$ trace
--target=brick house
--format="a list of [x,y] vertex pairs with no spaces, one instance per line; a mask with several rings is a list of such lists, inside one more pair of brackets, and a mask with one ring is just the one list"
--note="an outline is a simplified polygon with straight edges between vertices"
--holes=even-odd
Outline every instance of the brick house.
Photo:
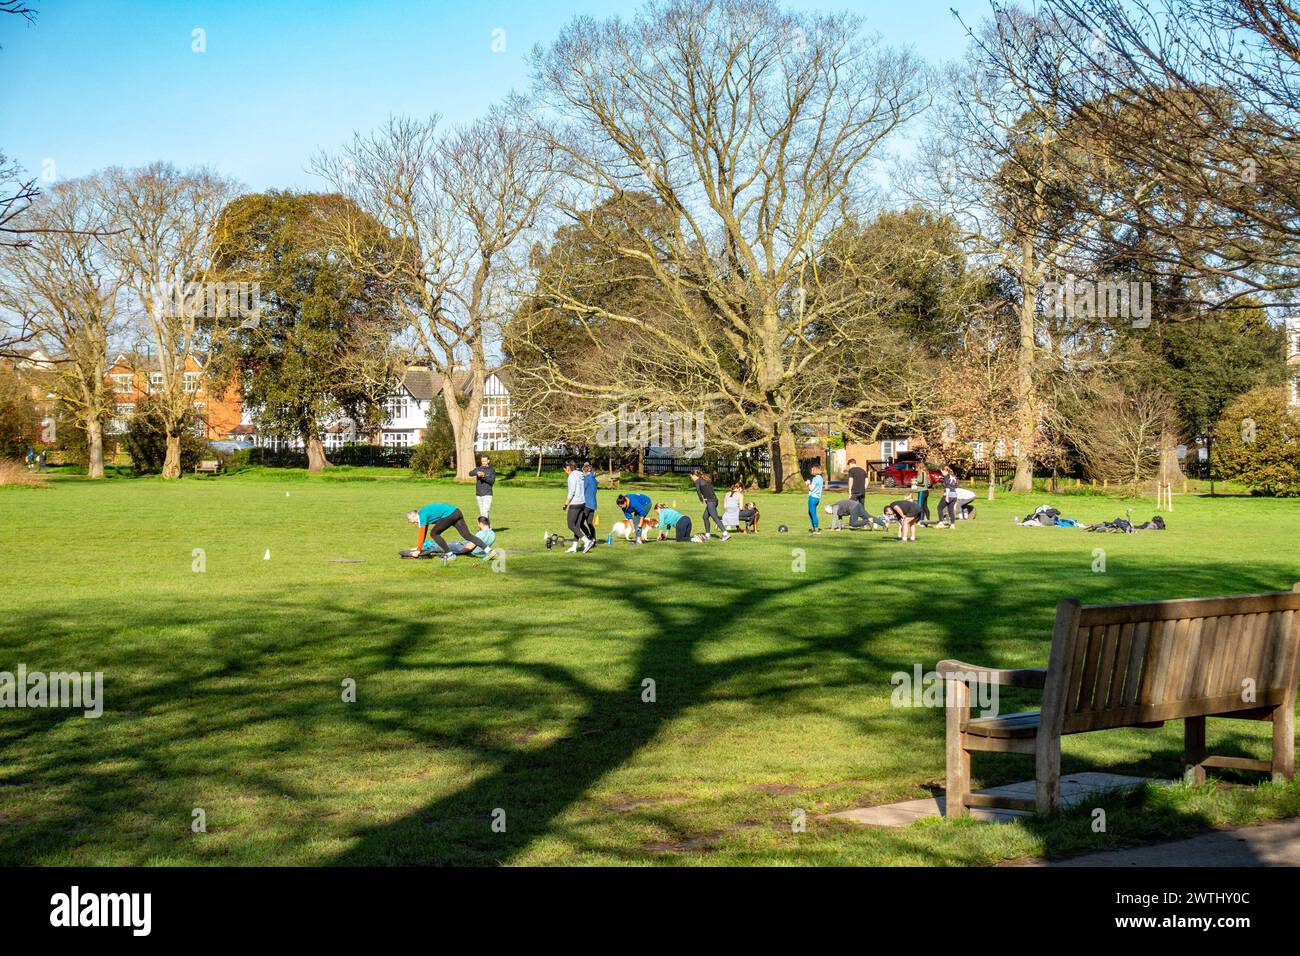
[[[124,432],[140,400],[162,388],[163,378],[157,361],[152,356],[121,352],[113,361],[106,374],[106,380],[112,392],[113,414],[106,430],[110,435]],[[202,423],[200,437],[211,439],[224,439],[240,424],[243,411],[237,389],[231,388],[222,394],[213,394],[207,383],[202,354],[191,354],[187,359],[183,374],[182,390],[190,396]]]

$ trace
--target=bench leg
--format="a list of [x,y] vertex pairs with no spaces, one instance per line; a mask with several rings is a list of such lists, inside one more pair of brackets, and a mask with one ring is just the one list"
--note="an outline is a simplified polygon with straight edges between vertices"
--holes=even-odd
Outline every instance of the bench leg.
[[966,684],[960,681],[948,681],[946,707],[946,774],[945,817],[950,818],[964,817],[968,815],[967,799],[970,792],[970,753],[964,746],[963,722],[967,718],[969,709],[969,690]]
[[1272,778],[1279,781],[1293,779],[1295,772],[1295,711],[1293,702],[1288,702],[1276,708],[1273,713],[1272,722],[1273,731],[1272,740]]
[[[1060,737],[1052,737],[1044,739],[1040,737],[1036,751],[1035,767],[1036,789],[1036,809],[1039,815],[1050,818],[1059,815],[1061,802],[1060,787]],[[1044,730],[1040,729],[1039,734],[1043,734]]]
[[1206,717],[1202,715],[1184,718],[1184,779],[1187,784],[1200,784],[1206,782],[1206,771],[1203,762],[1207,756],[1206,747]]

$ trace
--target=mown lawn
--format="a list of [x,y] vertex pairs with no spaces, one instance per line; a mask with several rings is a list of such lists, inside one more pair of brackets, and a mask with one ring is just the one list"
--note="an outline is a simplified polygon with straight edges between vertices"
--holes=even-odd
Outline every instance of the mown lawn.
[[[763,533],[705,545],[610,546],[581,557],[543,549],[542,531],[563,528],[561,487],[500,486],[494,512],[506,565],[399,561],[395,551],[414,542],[402,512],[441,499],[473,512],[472,487],[404,480],[345,480],[291,473],[208,479],[56,480],[48,489],[0,489],[0,670],[103,671],[106,703],[100,720],[61,710],[0,710],[0,864],[975,864],[1118,845],[1300,811],[1300,785],[1261,785],[1259,775],[1220,773],[1206,787],[1153,790],[1107,801],[1107,832],[1093,833],[1090,807],[1053,824],[928,823],[901,830],[866,829],[819,816],[839,809],[924,796],[943,781],[943,711],[891,706],[891,675],[948,657],[1003,666],[1044,664],[1056,599],[1073,595],[1091,602],[1287,589],[1300,578],[1300,502],[1178,497],[1168,532],[1108,537],[1011,523],[1048,496],[1004,496],[955,532],[921,531],[915,546],[859,531],[808,537],[802,496],[763,497]],[[1155,731],[1115,731],[1065,739],[1065,767],[1178,777],[1181,724]],[[1227,721],[1210,731],[1221,753],[1265,753],[1268,725]],[[985,756],[974,767],[983,786],[1031,777],[1026,758]],[[1120,499],[1057,496],[1066,514],[1092,521],[1125,513]],[[617,517],[611,495],[602,492],[602,531]],[[698,511],[687,488],[658,495]],[[194,809],[205,811],[207,833],[191,832]],[[1154,512],[1149,498],[1132,505],[1139,521]],[[357,702],[341,700],[347,679],[356,680]],[[1105,573],[1093,573],[1096,547],[1105,548]],[[806,832],[791,828],[796,810],[807,812]]]

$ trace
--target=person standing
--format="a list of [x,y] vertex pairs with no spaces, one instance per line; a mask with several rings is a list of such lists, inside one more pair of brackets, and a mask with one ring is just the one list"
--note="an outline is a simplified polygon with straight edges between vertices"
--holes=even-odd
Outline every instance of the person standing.
[[950,465],[944,465],[942,469],[942,498],[938,512],[940,521],[946,521],[950,524],[955,524],[956,520],[955,508],[959,481]]
[[865,508],[865,499],[868,476],[866,470],[857,464],[855,459],[848,459],[848,468],[846,474],[849,485],[849,498],[857,502]]
[[927,521],[931,520],[928,504],[928,495],[933,482],[928,462],[921,458],[916,476],[917,496],[917,502],[922,518]]
[[583,466],[583,504],[582,527],[588,542],[584,547],[584,553],[590,550],[595,543],[595,526],[594,519],[597,509],[597,501],[598,479],[590,462],[585,462]]
[[811,526],[810,534],[820,534],[818,509],[824,488],[824,480],[821,473],[821,466],[818,462],[811,466],[811,477],[808,482],[808,512]]
[[704,526],[704,537],[709,538],[711,530],[711,520],[716,523],[724,541],[729,537],[718,511],[718,503],[716,494],[709,477],[703,470],[697,468],[692,470],[691,474],[696,491],[700,501],[704,506],[703,522]]
[[476,479],[476,497],[480,517],[490,517],[494,486],[496,478],[496,473],[489,456],[483,454],[480,458],[480,465],[468,473]]
[[576,553],[581,545],[585,551],[590,549],[592,539],[585,535],[582,519],[585,508],[585,494],[583,473],[573,459],[565,461],[564,470],[567,476],[567,496],[565,505],[568,528],[573,536],[573,543],[566,553]]

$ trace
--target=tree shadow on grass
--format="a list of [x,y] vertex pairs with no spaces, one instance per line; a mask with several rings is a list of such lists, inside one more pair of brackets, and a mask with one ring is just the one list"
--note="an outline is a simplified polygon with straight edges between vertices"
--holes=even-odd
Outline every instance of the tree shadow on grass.
[[[337,864],[486,864],[508,862],[563,827],[561,817],[691,711],[726,697],[776,703],[802,686],[790,675],[813,674],[819,686],[888,700],[891,674],[950,655],[992,666],[1045,662],[1052,609],[1062,593],[1093,600],[1118,599],[1114,584],[1078,575],[1077,561],[1040,555],[944,569],[940,588],[928,593],[890,583],[893,569],[932,559],[922,552],[884,556],[874,549],[895,547],[881,539],[862,546],[826,547],[800,572],[763,585],[745,579],[709,546],[669,545],[674,552],[644,568],[637,588],[622,573],[571,578],[555,564],[538,566],[536,588],[591,601],[605,610],[600,620],[567,624],[626,644],[614,678],[585,674],[580,666],[530,658],[529,643],[557,636],[552,622],[524,619],[511,606],[483,609],[468,640],[454,607],[448,618],[386,610],[403,604],[401,595],[377,595],[366,605],[285,597],[221,615],[200,607],[69,606],[40,614],[39,640],[23,647],[33,668],[43,659],[107,660],[109,710],[99,722],[58,710],[30,711],[0,724],[0,749],[10,757],[0,767],[0,862],[281,861],[292,846],[323,832],[312,815],[319,793],[291,771],[314,759],[310,746],[343,738],[354,762],[379,738],[461,756],[467,779],[392,820],[349,830],[350,847],[326,858]],[[286,817],[281,828],[238,835],[250,849],[206,850],[191,841],[190,814],[216,792],[284,802]],[[1223,592],[1222,579],[1175,567],[1158,569],[1132,598]],[[121,651],[102,646],[105,620],[117,635],[159,628],[203,633],[207,645],[138,642]],[[1042,638],[1032,659],[1008,661],[991,634],[1010,621],[1022,621]],[[768,632],[788,620],[780,636],[744,653],[717,657],[720,644],[736,634]],[[502,716],[523,713],[528,724],[563,727],[562,734],[501,733]],[[349,708],[339,704],[338,676],[353,676],[362,688],[384,687]],[[53,803],[38,815],[15,815],[6,794],[29,798],[47,790]],[[877,634],[913,628],[919,636],[916,654],[879,644]],[[1273,589],[1279,585],[1262,572],[1234,572],[1232,591]],[[894,732],[868,716],[840,718],[865,740]],[[942,756],[942,713],[916,713],[937,756]],[[33,633],[36,620],[10,620],[6,647]],[[691,832],[670,826],[676,846],[693,847]],[[493,831],[493,811],[504,810],[505,832]],[[619,856],[635,860],[644,849],[618,846]],[[620,622],[634,620],[641,637],[628,638]],[[655,702],[643,701],[646,678],[655,681]],[[214,832],[221,832],[221,813],[210,812]],[[857,595],[865,574],[869,601]],[[1005,771],[1023,779],[1023,764]],[[1005,588],[1008,572],[1022,584]],[[898,767],[916,757],[899,752]]]

